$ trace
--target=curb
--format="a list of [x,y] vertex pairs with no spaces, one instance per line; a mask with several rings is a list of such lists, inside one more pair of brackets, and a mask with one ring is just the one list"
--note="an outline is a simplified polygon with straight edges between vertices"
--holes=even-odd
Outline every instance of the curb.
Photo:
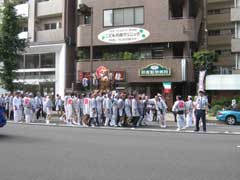
[[82,127],[76,126],[62,125],[54,124],[34,123],[29,123],[27,124],[22,122],[18,123],[10,121],[7,122],[10,124],[20,125],[31,126],[35,126],[54,127],[68,128],[89,129],[98,129],[109,130],[114,131],[112,130],[119,131],[119,130],[126,131],[133,131],[146,132],[150,132],[169,133],[178,133],[183,134],[181,133],[188,134],[197,134],[202,135],[200,134],[218,135],[240,135],[240,132],[223,131],[225,132],[218,131],[196,132],[195,132],[192,130],[186,130],[178,131],[170,129],[164,129],[142,128],[136,128],[118,127]]

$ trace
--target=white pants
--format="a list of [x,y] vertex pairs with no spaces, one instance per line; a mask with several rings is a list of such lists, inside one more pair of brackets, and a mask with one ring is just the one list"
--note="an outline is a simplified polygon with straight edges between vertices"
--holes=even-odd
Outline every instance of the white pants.
[[16,110],[14,110],[14,122],[18,122],[21,121],[22,117],[22,110],[20,109]]
[[191,112],[187,114],[186,121],[186,127],[193,127],[194,126],[193,121],[193,113]]
[[184,123],[185,125],[184,120],[185,122],[184,118],[185,120],[184,114],[177,114],[177,125],[179,129],[181,129],[185,126]]

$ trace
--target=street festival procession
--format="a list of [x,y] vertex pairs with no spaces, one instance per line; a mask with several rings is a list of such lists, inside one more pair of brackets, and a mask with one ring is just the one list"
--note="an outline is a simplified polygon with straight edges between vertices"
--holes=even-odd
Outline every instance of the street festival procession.
[[0,0],[0,170],[0,180],[240,180],[240,16],[240,0]]
[[[190,39],[183,43],[178,42],[175,37],[170,37],[169,41],[160,39],[156,43],[154,39],[160,38],[150,31],[157,31],[160,35],[163,30],[153,27],[144,26],[144,5],[131,8],[127,8],[130,17],[136,18],[131,21],[126,18],[124,22],[116,16],[111,20],[111,13],[124,13],[113,10],[104,10],[104,18],[102,32],[96,33],[92,28],[88,38],[91,42],[90,48],[86,50],[87,40],[84,36],[79,37],[84,41],[77,43],[78,51],[73,53],[72,44],[71,40],[66,39],[70,50],[63,53],[63,47],[59,45],[46,48],[39,46],[35,47],[30,44],[39,42],[33,39],[19,38],[27,32],[27,28],[19,34],[11,34],[8,30],[11,24],[3,18],[3,24],[1,30],[9,36],[8,42],[13,42],[16,49],[12,54],[3,50],[9,46],[2,41],[1,57],[4,61],[4,67],[1,74],[1,82],[6,89],[0,98],[2,126],[6,124],[6,120],[17,122],[34,123],[40,120],[48,124],[57,119],[64,124],[72,126],[87,127],[109,126],[114,127],[140,127],[152,125],[152,122],[157,122],[157,126],[164,129],[168,127],[167,121],[174,119],[177,131],[193,127],[198,132],[201,125],[206,132],[206,115],[209,109],[213,116],[220,115],[218,119],[225,121],[229,124],[236,124],[239,120],[238,116],[231,115],[223,117],[218,111],[225,109],[237,109],[239,105],[239,91],[234,83],[223,84],[227,82],[237,82],[227,78],[237,78],[237,75],[229,76],[223,81],[215,79],[208,75],[214,70],[214,64],[222,53],[218,51],[208,51],[207,43],[194,42]],[[178,19],[185,15],[196,19],[201,10],[198,2],[193,1],[191,11],[185,12],[186,8],[182,7],[171,1],[169,7],[171,19]],[[91,17],[92,9],[85,4],[79,4],[78,9],[79,13],[80,25],[91,25]],[[61,28],[62,22],[43,24],[44,31]],[[27,21],[29,15],[19,10],[22,6],[17,2],[15,15],[20,15]],[[77,59],[75,71],[70,64],[74,63],[74,53]],[[8,65],[13,58],[18,68]],[[8,3],[5,14],[12,10]],[[225,95],[230,98],[220,100],[218,98]],[[227,91],[220,89],[226,86],[232,91]],[[128,25],[143,25],[141,28]],[[219,90],[214,93],[206,90]],[[99,40],[93,41],[93,36]],[[106,27],[113,27],[105,31]],[[61,54],[68,54],[67,58]],[[51,48],[58,50],[52,52]],[[31,30],[27,33],[31,36]],[[175,35],[181,37],[180,33]],[[38,39],[41,45],[42,40]],[[125,24],[128,20],[130,24]],[[141,45],[141,41],[146,42]],[[195,68],[190,70],[190,66]],[[181,9],[176,11],[177,7]],[[122,26],[117,28],[113,26]],[[238,68],[238,62],[235,67]],[[203,37],[207,36],[206,32]],[[197,31],[201,31],[200,27]]]

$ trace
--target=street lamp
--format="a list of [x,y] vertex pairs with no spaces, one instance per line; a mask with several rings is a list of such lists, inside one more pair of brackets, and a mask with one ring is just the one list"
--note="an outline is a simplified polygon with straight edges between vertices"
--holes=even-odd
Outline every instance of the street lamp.
[[89,7],[85,4],[80,4],[79,6],[79,10],[81,14],[86,15],[91,17],[91,25],[90,23],[91,27],[91,35],[90,39],[91,37],[90,44],[90,89],[92,92],[93,80],[93,76],[92,78],[93,70],[93,7]]

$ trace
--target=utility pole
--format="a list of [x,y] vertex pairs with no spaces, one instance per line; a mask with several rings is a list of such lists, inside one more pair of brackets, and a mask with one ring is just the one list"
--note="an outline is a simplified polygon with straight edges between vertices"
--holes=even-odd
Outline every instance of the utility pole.
[[202,9],[203,13],[203,21],[204,27],[203,25],[203,30],[204,36],[203,34],[204,38],[203,47],[205,50],[208,50],[208,21],[207,16],[208,18],[207,11],[207,0],[203,0],[203,5],[202,7],[203,11]]

